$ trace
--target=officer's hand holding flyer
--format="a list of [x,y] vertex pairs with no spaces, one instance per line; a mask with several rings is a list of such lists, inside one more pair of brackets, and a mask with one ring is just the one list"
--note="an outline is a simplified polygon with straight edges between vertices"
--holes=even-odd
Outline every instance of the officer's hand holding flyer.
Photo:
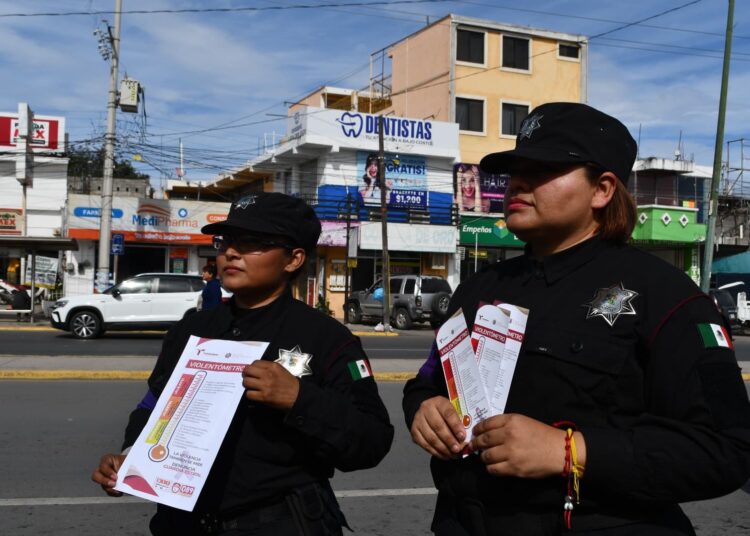
[[267,342],[208,339],[191,336],[145,427],[132,447],[119,471],[116,490],[183,510],[192,511],[220,447],[244,390],[241,373],[244,367],[261,358],[267,347]]
[[471,440],[473,426],[487,418],[504,412],[517,360],[524,335],[529,311],[524,308],[508,304],[495,304],[480,307],[475,318],[474,329],[470,337],[462,309],[459,310],[438,329],[436,340],[450,400],[458,414],[466,431],[467,441]]

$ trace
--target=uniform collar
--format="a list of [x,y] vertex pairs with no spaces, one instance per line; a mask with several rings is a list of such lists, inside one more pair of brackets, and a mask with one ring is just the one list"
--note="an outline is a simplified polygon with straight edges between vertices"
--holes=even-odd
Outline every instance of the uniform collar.
[[222,332],[231,329],[233,323],[246,317],[256,318],[263,315],[267,311],[285,307],[289,301],[293,299],[291,288],[288,288],[285,292],[280,295],[276,300],[262,307],[254,309],[244,309],[237,306],[236,301],[234,297],[230,298],[229,302],[217,308],[214,317],[218,323],[218,325]]
[[533,258],[530,253],[530,247],[526,245],[526,253],[531,277],[539,277],[543,276],[548,284],[554,283],[590,261],[608,245],[599,235],[595,236],[560,252],[547,256],[540,260]]

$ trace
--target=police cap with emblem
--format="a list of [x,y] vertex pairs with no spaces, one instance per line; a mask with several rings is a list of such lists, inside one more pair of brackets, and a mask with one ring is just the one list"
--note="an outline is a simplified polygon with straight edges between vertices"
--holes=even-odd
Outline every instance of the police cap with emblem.
[[205,234],[219,235],[229,233],[243,232],[247,234],[264,235],[277,235],[291,239],[292,245],[304,248],[308,254],[315,249],[321,230],[321,224],[313,209],[301,199],[280,193],[259,193],[245,196],[232,204],[226,220],[210,224],[202,227],[201,232]]
[[581,164],[592,163],[607,171],[611,171],[626,185],[637,151],[637,144],[627,129],[619,120],[585,104],[565,102],[556,102],[541,105],[531,111],[522,123],[517,138],[515,149],[491,154],[484,157],[480,164],[481,169],[488,173],[508,173],[516,159],[524,159],[554,164],[559,163]]

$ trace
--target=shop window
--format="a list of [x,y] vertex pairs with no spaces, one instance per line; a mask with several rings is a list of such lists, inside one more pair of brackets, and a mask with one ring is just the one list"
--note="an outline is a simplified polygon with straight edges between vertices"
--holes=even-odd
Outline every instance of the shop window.
[[346,277],[345,261],[343,260],[336,259],[331,261],[331,272],[329,276],[328,286],[330,291],[345,291]]
[[431,261],[431,269],[436,270],[441,269],[445,269],[447,266],[447,255],[444,253],[433,253],[430,255]]

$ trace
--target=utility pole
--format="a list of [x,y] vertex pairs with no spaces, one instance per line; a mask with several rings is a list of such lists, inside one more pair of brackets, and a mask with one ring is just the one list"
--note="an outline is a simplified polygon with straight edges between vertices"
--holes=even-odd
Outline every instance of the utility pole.
[[705,292],[709,291],[712,262],[713,258],[714,236],[718,211],[718,192],[720,181],[726,105],[730,64],[733,26],[734,0],[728,0],[728,9],[723,66],[717,127],[709,207],[709,211],[704,252],[703,265],[701,275],[701,289]]
[[110,36],[110,42],[112,49],[110,61],[110,78],[107,111],[107,130],[105,138],[105,152],[101,201],[100,228],[98,254],[98,265],[95,286],[98,291],[102,292],[109,287],[109,279],[111,219],[113,190],[114,146],[115,142],[117,93],[119,59],[122,0],[115,0],[114,29]]
[[383,310],[383,325],[384,331],[391,331],[390,320],[390,262],[388,248],[387,205],[387,191],[385,173],[384,129],[384,119],[381,113],[378,117],[378,138],[379,142],[378,165],[378,179],[380,187],[381,197],[381,222],[382,244],[382,256],[383,260],[382,273],[383,289],[384,293]]
[[344,323],[349,324],[350,320],[348,302],[350,291],[350,286],[349,282],[350,274],[350,269],[349,265],[350,259],[349,253],[350,245],[351,217],[351,195],[348,191],[348,187],[347,186],[346,209],[346,231],[345,254],[345,290]]

